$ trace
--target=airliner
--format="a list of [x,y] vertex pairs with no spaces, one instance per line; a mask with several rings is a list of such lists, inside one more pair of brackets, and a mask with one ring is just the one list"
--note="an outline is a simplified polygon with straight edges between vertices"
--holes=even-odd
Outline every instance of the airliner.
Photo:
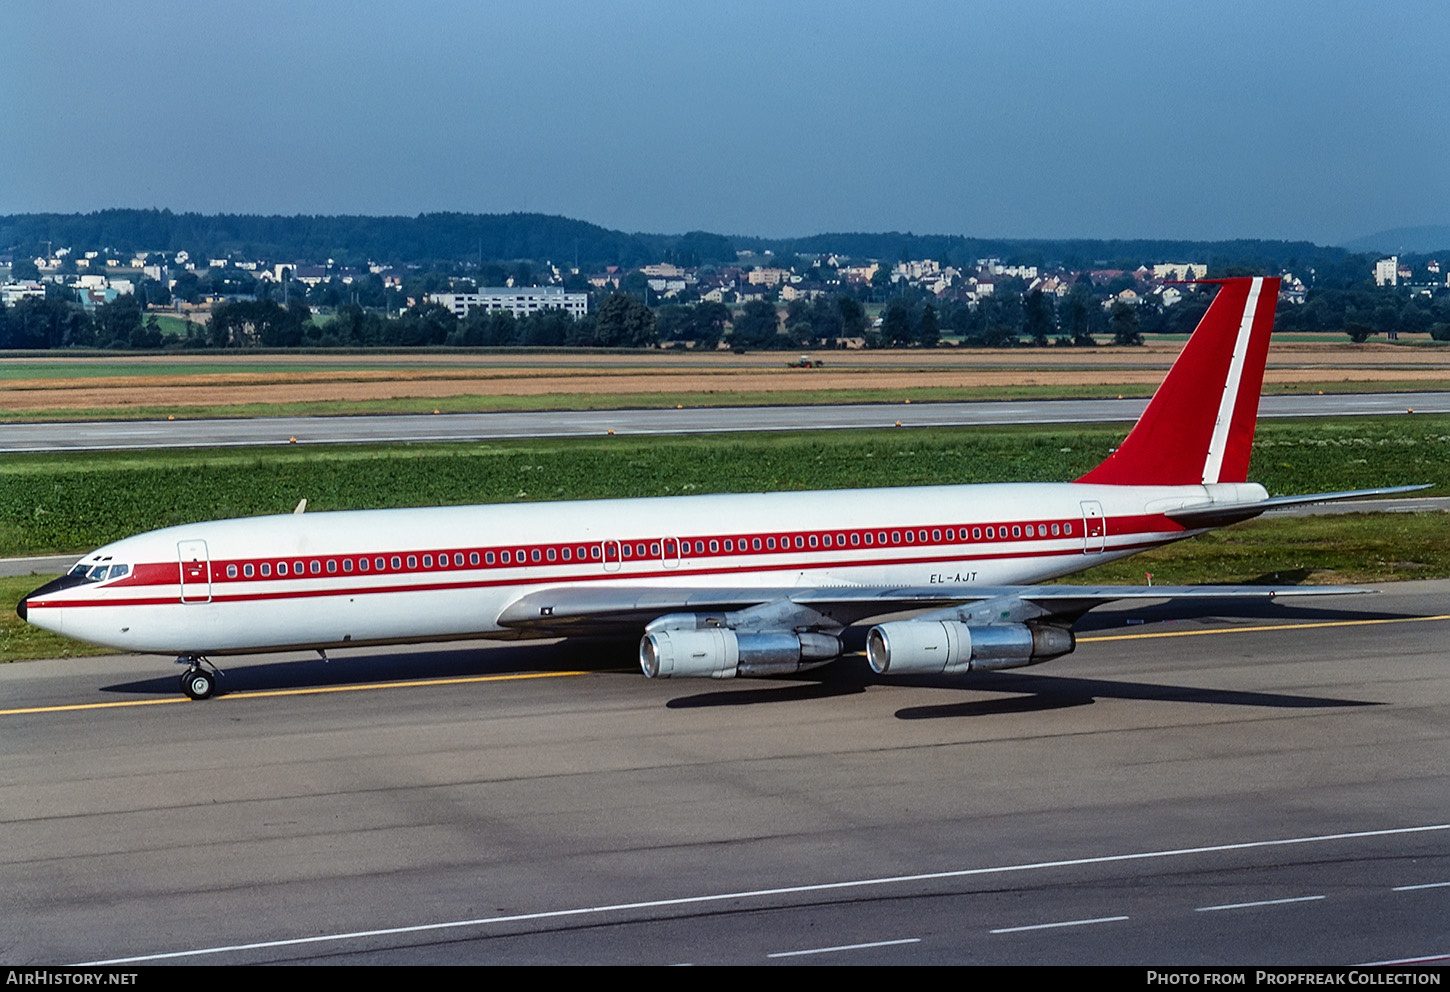
[[625,633],[640,636],[639,661],[646,677],[720,677],[786,675],[831,662],[846,653],[845,630],[877,620],[865,633],[867,660],[878,674],[955,673],[1033,665],[1073,651],[1072,624],[1094,606],[1121,599],[1301,595],[1348,592],[1336,587],[1113,587],[1038,584],[1255,516],[1273,507],[1406,491],[1411,487],[1272,498],[1247,473],[1279,281],[1271,276],[1219,279],[1215,298],[1136,425],[1106,460],[1075,482],[937,486],[283,514],[169,527],[107,544],[19,602],[18,615],[41,628],[122,651],[176,655],[184,694],[202,700],[218,690],[219,656],[480,638],[513,639]]

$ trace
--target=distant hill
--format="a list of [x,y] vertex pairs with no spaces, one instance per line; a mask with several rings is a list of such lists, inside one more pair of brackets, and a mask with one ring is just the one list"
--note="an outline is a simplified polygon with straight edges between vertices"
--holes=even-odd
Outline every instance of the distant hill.
[[24,256],[43,252],[47,246],[125,253],[188,251],[195,260],[220,257],[317,264],[330,260],[355,267],[371,261],[395,265],[446,266],[517,261],[550,262],[594,272],[610,265],[633,267],[661,261],[687,266],[734,264],[738,251],[815,255],[833,253],[857,259],[929,258],[967,266],[979,258],[998,257],[1009,263],[1080,269],[1127,269],[1164,261],[1205,262],[1212,270],[1315,271],[1319,284],[1366,279],[1369,262],[1344,248],[1285,241],[1241,240],[1212,242],[1159,239],[986,239],[940,234],[841,232],[778,240],[695,231],[682,234],[628,233],[569,218],[529,213],[493,214],[434,213],[413,217],[208,215],[157,210],[112,209],[85,214],[23,214],[0,216],[0,255]]
[[1369,252],[1381,254],[1450,254],[1450,225],[1426,225],[1396,228],[1355,239],[1342,245],[1347,250],[1357,252]]

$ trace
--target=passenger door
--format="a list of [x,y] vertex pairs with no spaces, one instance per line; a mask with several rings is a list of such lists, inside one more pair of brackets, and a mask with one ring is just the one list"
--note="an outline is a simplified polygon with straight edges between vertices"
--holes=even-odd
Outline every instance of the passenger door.
[[206,542],[201,540],[178,541],[178,549],[180,580],[180,599],[182,603],[205,603],[211,601],[211,592],[209,554]]

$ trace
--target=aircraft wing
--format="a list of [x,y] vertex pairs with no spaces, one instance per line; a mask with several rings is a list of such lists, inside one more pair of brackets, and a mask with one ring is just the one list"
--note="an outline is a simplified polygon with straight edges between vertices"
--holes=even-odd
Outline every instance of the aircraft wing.
[[911,611],[947,611],[963,621],[986,624],[1046,620],[1069,624],[1095,607],[1122,600],[1263,600],[1286,597],[1364,594],[1375,590],[1341,586],[1139,586],[1051,585],[994,587],[944,584],[918,587],[737,588],[625,587],[602,588],[565,585],[531,592],[517,598],[503,610],[496,622],[523,638],[636,633],[668,614],[720,615],[726,626],[759,629],[839,628],[877,617]]

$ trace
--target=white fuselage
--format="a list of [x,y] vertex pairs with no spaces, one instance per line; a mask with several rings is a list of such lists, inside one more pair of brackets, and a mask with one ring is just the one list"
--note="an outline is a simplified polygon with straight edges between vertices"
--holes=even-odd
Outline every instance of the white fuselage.
[[1013,585],[1039,582],[1195,534],[1163,515],[1173,509],[1220,500],[1241,503],[1266,498],[1261,486],[1242,483],[1201,486],[1115,486],[1072,484],[1016,484],[728,495],[319,513],[228,520],[171,527],[112,543],[83,558],[83,564],[126,564],[126,575],[34,596],[27,601],[29,622],[65,635],[127,651],[199,655],[516,635],[497,623],[502,610],[521,595],[554,586],[589,587],[599,584],[718,589]]

